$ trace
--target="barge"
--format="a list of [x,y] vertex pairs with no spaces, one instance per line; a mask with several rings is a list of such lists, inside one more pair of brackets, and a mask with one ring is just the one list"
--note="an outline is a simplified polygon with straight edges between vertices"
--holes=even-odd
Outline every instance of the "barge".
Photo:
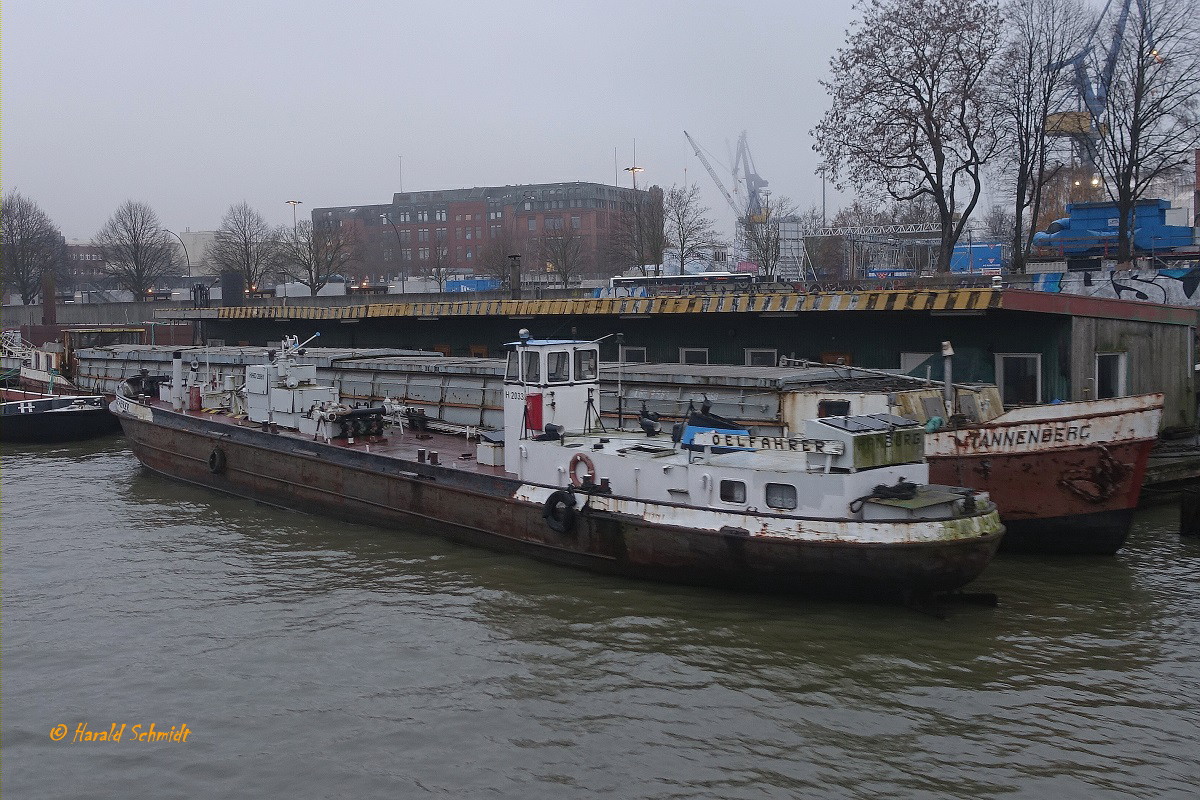
[[181,353],[176,353],[169,382],[135,377],[111,405],[136,456],[145,467],[172,478],[259,502],[407,530],[598,572],[650,580],[809,595],[911,599],[959,589],[981,574],[1000,544],[1004,528],[986,492],[929,483],[919,425],[888,414],[807,420],[800,429],[763,437],[711,413],[692,413],[666,433],[652,411],[639,416],[639,431],[608,429],[599,413],[600,377],[598,342],[531,339],[524,333],[510,348],[504,379],[504,429],[502,438],[471,428],[465,437],[438,432],[412,407],[390,400],[357,406],[345,405],[335,387],[317,383],[315,367],[296,361],[302,345],[289,337],[279,354],[246,368],[243,388],[227,380],[219,393],[196,366],[185,376]]

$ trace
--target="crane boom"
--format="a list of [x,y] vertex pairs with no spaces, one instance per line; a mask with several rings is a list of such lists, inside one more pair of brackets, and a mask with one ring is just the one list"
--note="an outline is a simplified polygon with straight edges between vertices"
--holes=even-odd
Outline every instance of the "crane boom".
[[693,148],[696,155],[722,194],[736,214],[740,216],[743,212],[720,180],[717,174],[697,144],[687,131],[684,131],[685,136]]

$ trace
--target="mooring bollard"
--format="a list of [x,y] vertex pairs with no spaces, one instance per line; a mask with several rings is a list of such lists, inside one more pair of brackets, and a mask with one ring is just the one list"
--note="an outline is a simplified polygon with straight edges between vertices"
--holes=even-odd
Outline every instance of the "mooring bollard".
[[1180,527],[1179,532],[1181,536],[1200,536],[1200,488],[1188,488],[1181,491],[1180,506]]

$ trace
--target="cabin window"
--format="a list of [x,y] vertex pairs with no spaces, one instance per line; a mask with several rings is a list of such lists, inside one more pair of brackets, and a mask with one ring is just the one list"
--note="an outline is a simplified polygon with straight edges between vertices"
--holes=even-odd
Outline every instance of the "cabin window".
[[818,412],[817,416],[821,418],[837,416],[847,416],[850,412],[850,401],[837,399],[825,399],[818,402]]
[[646,363],[648,359],[647,348],[643,346],[638,347],[632,346],[621,346],[620,351],[620,357],[622,362],[627,363]]
[[700,365],[707,365],[709,362],[709,352],[707,348],[679,348],[679,362],[683,364]]
[[721,501],[731,503],[745,503],[746,499],[746,484],[740,481],[726,480],[722,480],[719,487]]
[[766,504],[772,508],[782,510],[794,510],[797,506],[797,495],[795,487],[789,484],[773,483],[767,483],[765,491]]
[[556,351],[548,354],[547,365],[547,380],[551,383],[564,383],[570,381],[570,354],[566,351]]
[[595,380],[597,376],[597,368],[598,364],[597,351],[593,349],[575,350],[575,380],[580,381]]
[[1036,353],[996,354],[996,374],[1002,402],[1005,407],[1035,404],[1041,402],[1041,355]]
[[509,351],[508,356],[505,377],[506,381],[516,381],[520,380],[519,371],[519,354],[515,351]]
[[539,355],[537,351],[525,351],[524,372],[524,378],[525,382],[535,383],[540,382]]
[[759,349],[749,348],[744,349],[745,359],[745,365],[750,366],[764,366],[768,367],[775,366],[778,360],[776,349],[769,349],[761,348]]

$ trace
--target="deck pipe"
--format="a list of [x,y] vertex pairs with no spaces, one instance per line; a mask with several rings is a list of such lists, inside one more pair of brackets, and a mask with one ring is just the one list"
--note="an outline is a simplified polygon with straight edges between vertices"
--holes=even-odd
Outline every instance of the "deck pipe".
[[182,351],[174,351],[172,355],[172,378],[171,399],[172,409],[176,411],[182,410],[183,404],[183,376]]

